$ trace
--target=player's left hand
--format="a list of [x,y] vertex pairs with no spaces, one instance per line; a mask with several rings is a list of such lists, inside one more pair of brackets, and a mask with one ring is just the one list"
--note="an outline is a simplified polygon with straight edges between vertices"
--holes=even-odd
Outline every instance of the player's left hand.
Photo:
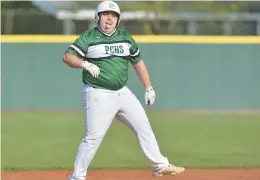
[[150,105],[154,104],[156,95],[155,96],[155,92],[151,86],[150,88],[146,88],[145,93],[145,103],[146,105]]

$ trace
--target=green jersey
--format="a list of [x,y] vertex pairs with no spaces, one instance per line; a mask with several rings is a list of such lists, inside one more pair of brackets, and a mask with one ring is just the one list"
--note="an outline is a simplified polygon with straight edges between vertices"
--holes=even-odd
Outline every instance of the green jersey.
[[82,33],[68,48],[65,53],[67,53],[75,55],[81,59],[87,61],[96,65],[100,68],[100,72],[99,77],[95,78],[90,75],[88,71],[82,70],[82,80],[84,84],[88,84],[95,88],[99,88],[113,90],[117,90],[121,88],[126,85],[128,78],[128,72],[129,62],[135,64],[141,61],[140,52],[139,48],[135,41],[131,36],[126,30],[117,29],[111,36],[107,36],[100,31],[98,27],[89,30]]

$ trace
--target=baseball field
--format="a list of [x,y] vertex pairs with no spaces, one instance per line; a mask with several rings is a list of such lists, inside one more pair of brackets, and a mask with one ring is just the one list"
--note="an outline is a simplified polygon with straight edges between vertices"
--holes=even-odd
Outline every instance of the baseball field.
[[[159,111],[148,111],[148,115],[162,152],[174,164],[183,166],[187,168],[186,172],[177,177],[163,177],[159,179],[191,180],[260,180],[260,133],[259,129],[260,125],[260,114],[234,114],[190,113]],[[77,146],[84,135],[84,124],[83,113],[79,111],[2,111],[2,180],[60,180],[67,179],[68,174],[72,171]],[[135,137],[128,128],[115,119],[107,133],[90,167],[88,179],[93,180],[109,179],[118,180],[152,179],[150,168]]]

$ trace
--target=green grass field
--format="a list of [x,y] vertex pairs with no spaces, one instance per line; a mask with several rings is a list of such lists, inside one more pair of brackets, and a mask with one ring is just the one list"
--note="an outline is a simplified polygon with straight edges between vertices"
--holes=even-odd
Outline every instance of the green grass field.
[[[260,163],[259,159],[260,155],[260,115],[205,115],[167,112],[149,112],[148,115],[160,146],[162,153],[167,156],[170,162],[190,168],[260,168]],[[2,112],[2,170],[32,169],[72,169],[76,151],[78,145],[84,135],[84,121],[82,112]],[[126,126],[122,125],[119,121],[115,120],[104,139],[92,163],[90,168],[111,169],[124,169],[122,168],[140,169],[149,168],[148,163],[145,158],[134,135]]]

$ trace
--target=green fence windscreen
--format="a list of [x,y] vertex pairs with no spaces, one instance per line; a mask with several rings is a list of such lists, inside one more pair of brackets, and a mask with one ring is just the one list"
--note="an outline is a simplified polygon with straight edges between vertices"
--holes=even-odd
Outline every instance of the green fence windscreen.
[[[260,46],[257,44],[191,44],[149,44],[145,43],[140,45],[141,52],[150,74],[153,85],[156,91],[157,98],[153,108],[158,109],[209,109],[213,110],[224,109],[229,109],[233,110],[242,109],[260,109]],[[65,43],[3,43],[1,55],[2,63],[2,109],[6,110],[47,109],[65,110],[68,109],[81,109],[83,104],[82,99],[82,93],[81,70],[70,68],[63,64],[62,59],[62,55],[69,44]],[[132,68],[131,67],[128,86],[135,93],[143,104],[144,90]]]

